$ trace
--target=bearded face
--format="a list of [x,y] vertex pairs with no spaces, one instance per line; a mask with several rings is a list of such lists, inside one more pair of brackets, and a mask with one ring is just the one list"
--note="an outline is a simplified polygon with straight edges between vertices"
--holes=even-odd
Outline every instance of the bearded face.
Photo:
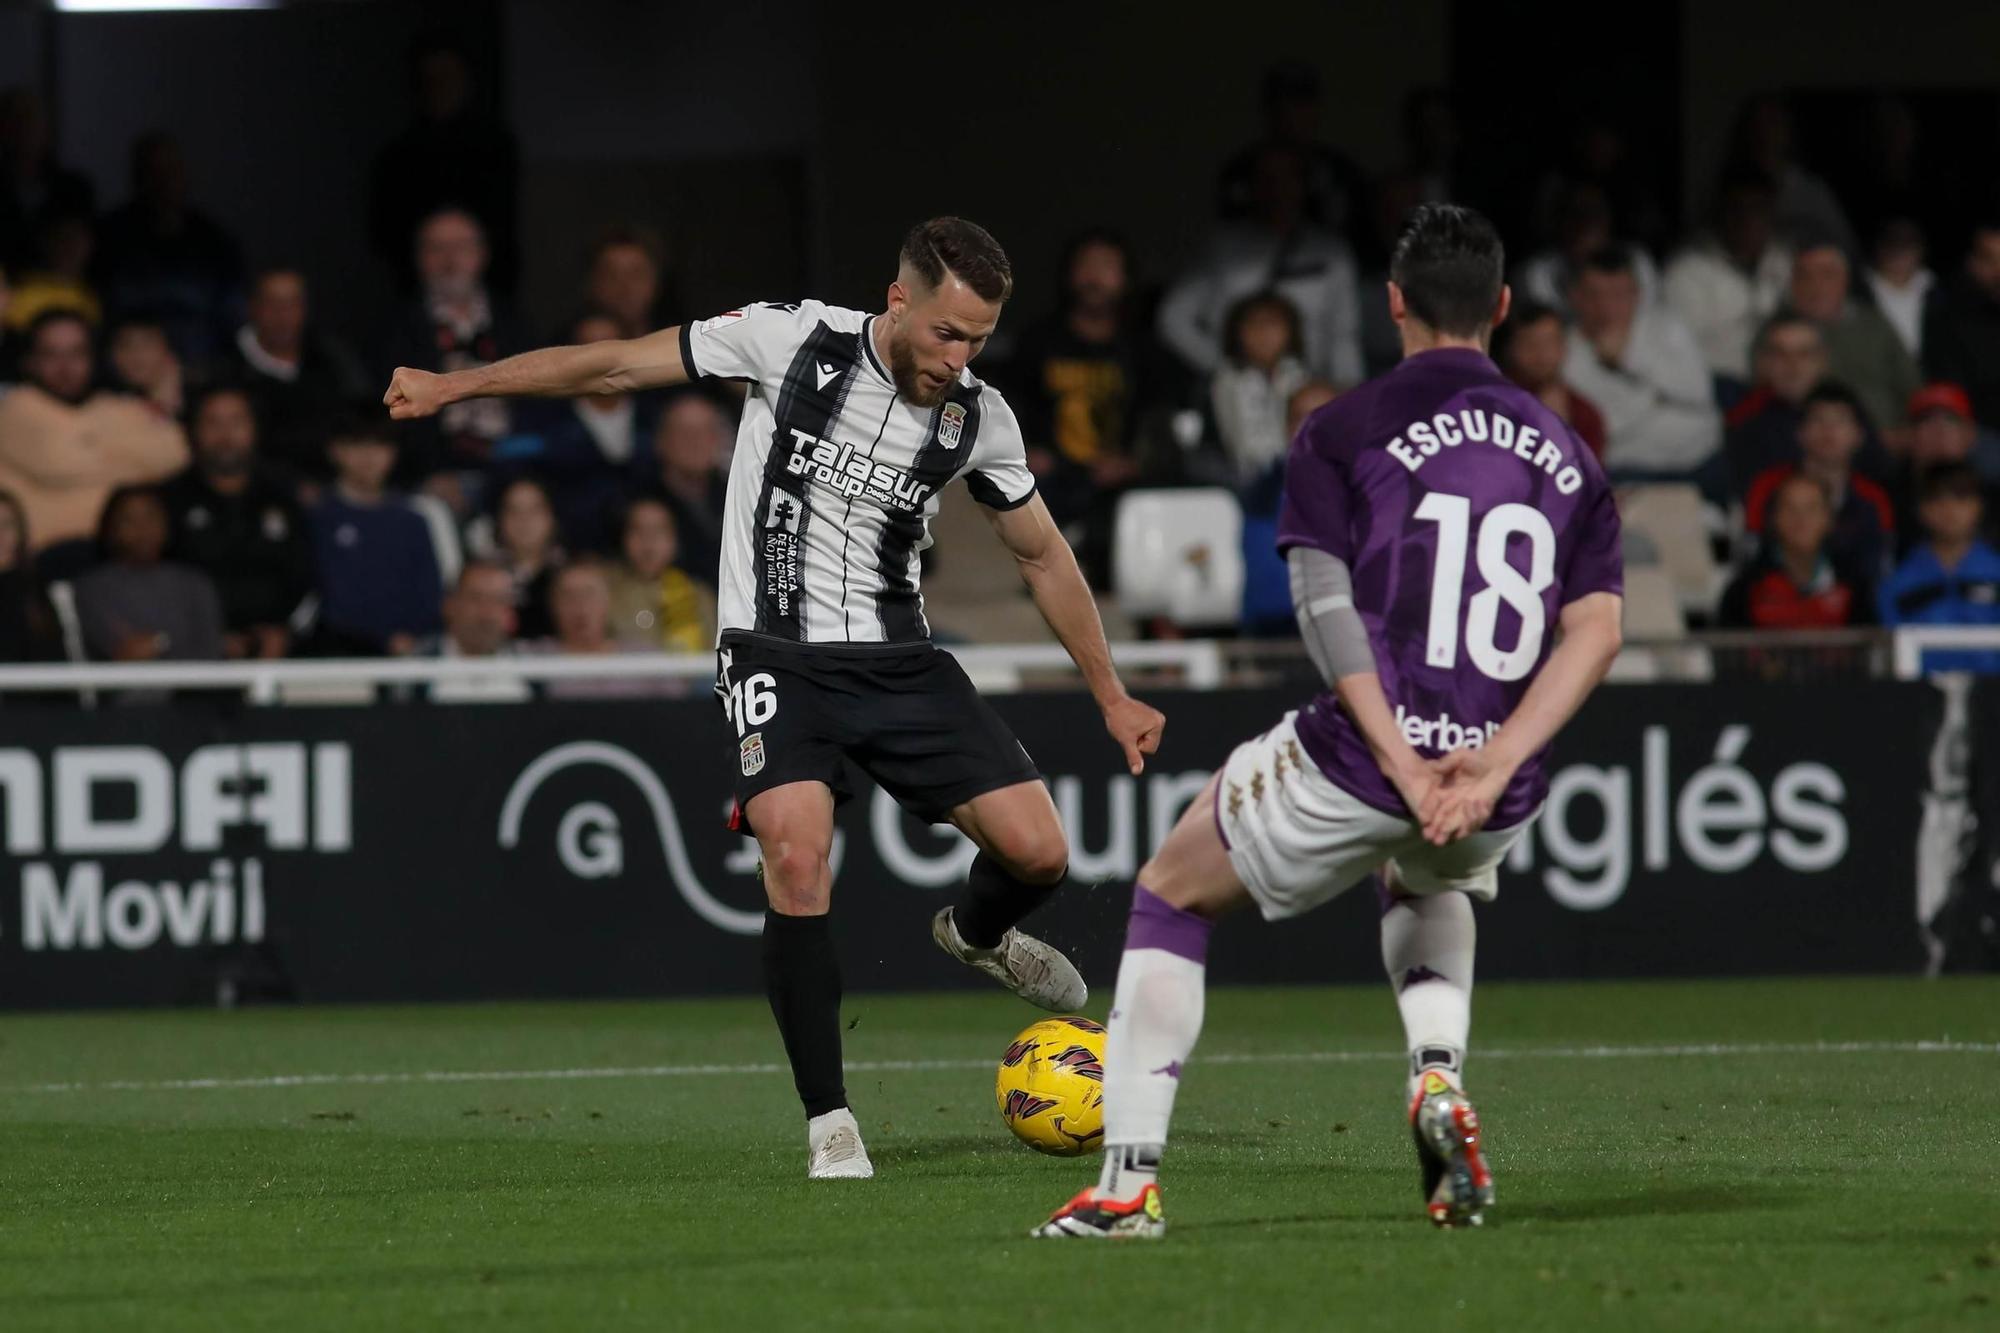
[[943,282],[932,290],[915,290],[916,284],[899,281],[892,292],[890,323],[886,351],[891,375],[902,398],[918,407],[933,407],[944,401],[971,359],[982,349],[998,320],[1001,304],[981,298],[953,274],[947,273]]

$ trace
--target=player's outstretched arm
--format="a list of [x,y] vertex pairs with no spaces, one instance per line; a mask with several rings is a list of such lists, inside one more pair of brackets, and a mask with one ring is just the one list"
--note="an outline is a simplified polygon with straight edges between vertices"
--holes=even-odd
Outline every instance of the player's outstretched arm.
[[1403,797],[1413,815],[1419,814],[1436,784],[1435,768],[1418,754],[1397,725],[1381,685],[1367,629],[1353,605],[1351,575],[1344,561],[1326,552],[1307,546],[1294,546],[1287,554],[1294,608],[1308,655],[1367,743],[1378,766]]
[[452,403],[474,398],[519,396],[572,397],[619,394],[685,382],[689,377],[682,362],[679,326],[632,339],[545,348],[513,356],[485,366],[441,374],[404,367],[396,368],[383,400],[394,420],[429,417]]
[[1560,641],[1510,716],[1486,746],[1452,751],[1439,762],[1442,780],[1424,811],[1425,832],[1443,842],[1482,828],[1518,766],[1549,743],[1606,675],[1622,644],[1622,596],[1597,591],[1567,604],[1560,613]]
[[1144,769],[1144,757],[1157,751],[1165,721],[1161,712],[1129,696],[1113,665],[1096,604],[1072,552],[1038,494],[1012,509],[987,511],[994,528],[1014,559],[1040,613],[1079,669],[1104,716],[1107,728],[1124,751],[1130,773],[1137,775]]

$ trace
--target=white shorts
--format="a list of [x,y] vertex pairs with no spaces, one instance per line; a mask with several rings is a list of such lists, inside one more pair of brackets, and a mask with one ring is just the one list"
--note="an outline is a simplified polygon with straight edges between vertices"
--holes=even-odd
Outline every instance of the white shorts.
[[1217,787],[1215,819],[1233,867],[1266,919],[1274,920],[1298,915],[1325,903],[1387,865],[1393,865],[1401,891],[1419,896],[1458,890],[1486,902],[1497,897],[1497,867],[1533,818],[1506,829],[1480,831],[1439,847],[1426,842],[1418,825],[1370,806],[1332,783],[1306,754],[1298,740],[1292,712],[1262,736],[1238,746],[1224,764]]

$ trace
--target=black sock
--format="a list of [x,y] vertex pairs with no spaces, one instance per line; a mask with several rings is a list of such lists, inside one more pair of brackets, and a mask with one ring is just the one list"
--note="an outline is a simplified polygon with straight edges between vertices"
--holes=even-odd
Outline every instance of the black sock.
[[1047,901],[1061,884],[1061,879],[1049,885],[1030,884],[1015,878],[993,857],[982,851],[976,857],[970,869],[966,895],[954,909],[953,920],[960,936],[968,945],[982,949],[995,947],[1005,932]]
[[840,1022],[841,979],[827,915],[789,917],[767,909],[761,944],[767,995],[794,1075],[795,1086],[809,1118],[847,1106],[842,1065]]

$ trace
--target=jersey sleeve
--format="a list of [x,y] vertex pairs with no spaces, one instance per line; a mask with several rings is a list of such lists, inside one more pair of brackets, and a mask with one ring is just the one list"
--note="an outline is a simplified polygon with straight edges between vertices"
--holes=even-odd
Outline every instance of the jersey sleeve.
[[1296,547],[1311,547],[1353,565],[1351,512],[1352,490],[1348,466],[1329,436],[1334,428],[1333,413],[1308,420],[1291,443],[1286,458],[1283,493],[1276,533],[1277,548],[1281,557]]
[[966,471],[966,483],[975,500],[986,507],[998,510],[1014,509],[1027,502],[1036,491],[1035,475],[1027,468],[1024,439],[1016,415],[1000,393],[988,386],[980,393],[979,408],[981,417],[970,463]]
[[690,379],[711,378],[770,381],[782,376],[805,335],[818,320],[808,304],[759,303],[710,318],[689,321],[681,326],[680,345],[683,366]]
[[1593,500],[1580,517],[1577,538],[1564,577],[1561,597],[1565,605],[1597,592],[1623,594],[1622,527],[1611,488],[1600,483]]

